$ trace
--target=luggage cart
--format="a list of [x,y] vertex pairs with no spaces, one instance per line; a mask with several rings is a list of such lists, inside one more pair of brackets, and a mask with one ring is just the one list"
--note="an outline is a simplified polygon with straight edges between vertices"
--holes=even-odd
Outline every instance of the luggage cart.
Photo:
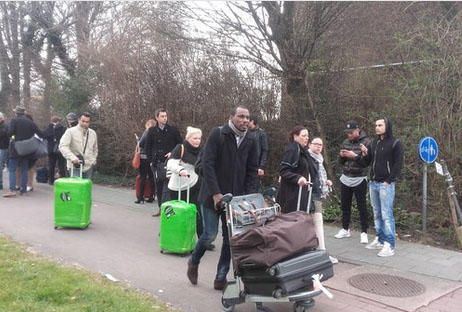
[[[256,311],[271,311],[263,305],[266,303],[293,303],[293,311],[298,312],[303,312],[314,306],[314,300],[313,298],[323,293],[330,298],[334,297],[321,283],[322,275],[316,274],[312,275],[313,286],[312,290],[303,290],[294,292],[287,295],[274,294],[271,296],[258,295],[246,292],[242,279],[233,266],[233,261],[231,261],[231,268],[234,273],[234,279],[229,281],[223,292],[221,300],[223,311],[229,312],[233,311],[236,305],[243,303],[255,303],[256,307]],[[227,224],[230,237],[242,232],[271,217],[280,214],[280,207],[273,199],[271,205],[268,205],[268,200],[265,200],[262,194],[253,194],[234,197],[230,194],[226,194],[222,201],[227,217]],[[300,188],[300,195],[303,189]]]

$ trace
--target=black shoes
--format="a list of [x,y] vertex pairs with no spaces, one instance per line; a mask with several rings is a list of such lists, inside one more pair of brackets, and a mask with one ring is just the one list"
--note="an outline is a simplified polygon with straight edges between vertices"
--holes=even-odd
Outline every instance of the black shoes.
[[144,199],[138,199],[133,203],[138,204],[143,204],[144,203]]
[[188,260],[188,265],[187,276],[191,284],[195,285],[197,284],[198,276],[198,265],[193,265],[191,259]]
[[215,246],[212,242],[211,244],[209,244],[206,248],[207,251],[211,251],[215,250]]
[[214,289],[216,290],[220,290],[220,291],[224,289],[227,283],[227,280],[226,279],[222,280],[216,280],[215,278],[214,283]]
[[148,203],[150,203],[154,202],[154,198],[149,198],[145,201]]

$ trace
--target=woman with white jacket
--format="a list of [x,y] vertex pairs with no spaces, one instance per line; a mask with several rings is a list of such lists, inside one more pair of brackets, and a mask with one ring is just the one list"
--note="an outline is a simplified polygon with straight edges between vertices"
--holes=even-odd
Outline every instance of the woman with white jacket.
[[195,165],[201,149],[200,144],[201,144],[202,132],[200,129],[192,127],[187,127],[187,131],[185,139],[183,143],[178,145],[172,150],[170,158],[167,163],[167,171],[170,176],[168,187],[170,191],[170,199],[178,199],[178,192],[181,187],[181,199],[186,201],[187,191],[188,186],[190,189],[190,196],[189,201],[197,206],[197,215],[196,230],[198,238],[203,233],[202,220],[199,207],[201,207],[197,201],[200,188],[200,177],[195,171]]

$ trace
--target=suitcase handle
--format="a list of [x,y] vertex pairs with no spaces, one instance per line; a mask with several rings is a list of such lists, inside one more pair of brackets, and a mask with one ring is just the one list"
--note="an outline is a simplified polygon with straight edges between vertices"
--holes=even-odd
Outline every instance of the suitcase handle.
[[[80,171],[79,169],[80,173],[80,178],[84,177],[83,176],[83,166],[81,163],[79,166]],[[71,168],[70,177],[73,177],[74,176],[73,172],[74,174],[74,165],[72,165]]]
[[[312,195],[311,176],[310,174],[308,177],[308,184],[309,182],[308,189],[309,193],[308,200],[307,204],[306,211],[308,214],[310,212],[310,208]],[[301,199],[303,186],[299,186],[299,189],[297,201],[297,211],[300,211]]]
[[[178,198],[179,202],[181,199],[181,194],[182,190],[181,185],[182,177],[179,173],[179,183]],[[187,194],[187,199],[186,201],[189,205],[190,197],[190,185],[188,182],[187,186],[187,190],[186,188]],[[188,173],[187,177],[189,178],[190,176]]]

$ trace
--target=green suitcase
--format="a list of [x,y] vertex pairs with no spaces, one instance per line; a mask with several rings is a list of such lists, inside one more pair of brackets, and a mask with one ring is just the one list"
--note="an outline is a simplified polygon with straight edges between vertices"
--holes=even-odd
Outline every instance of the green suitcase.
[[161,205],[160,226],[160,234],[159,243],[161,253],[167,252],[169,253],[184,254],[192,252],[196,244],[196,216],[197,210],[195,204],[189,203],[189,187],[187,193],[187,201],[180,200],[180,196],[181,192],[179,192],[179,199],[167,201]]
[[71,177],[67,178],[60,178],[54,181],[54,225],[55,229],[60,228],[87,228],[90,224],[92,200],[92,180],[81,178],[82,174],[81,172],[79,177],[73,177],[73,170],[71,170]]

